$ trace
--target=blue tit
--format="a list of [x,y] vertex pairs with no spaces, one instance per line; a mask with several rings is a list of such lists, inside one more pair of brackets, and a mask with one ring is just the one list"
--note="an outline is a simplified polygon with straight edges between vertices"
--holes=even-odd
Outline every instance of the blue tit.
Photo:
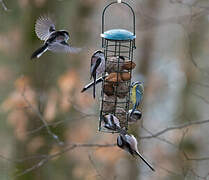
[[105,71],[105,57],[103,52],[99,50],[97,51],[92,55],[91,60],[90,72],[91,76],[90,78],[91,80],[93,76],[94,85],[93,83],[93,98],[95,98],[95,91],[96,81],[96,77],[101,74]]
[[52,21],[50,17],[46,16],[42,16],[38,18],[35,25],[35,30],[36,34],[39,39],[44,41],[44,45],[39,48],[32,54],[31,59],[35,58],[39,58],[42,54],[48,50],[52,51],[53,52],[58,52],[73,53],[77,53],[82,49],[80,48],[75,48],[70,46],[67,42],[69,39],[69,34],[67,31],[63,30],[56,31],[54,22]]
[[137,156],[141,158],[149,167],[152,171],[155,171],[153,167],[149,164],[145,158],[139,153],[137,145],[138,144],[136,139],[133,135],[125,134],[119,134],[119,136],[117,138],[117,143],[118,147],[119,147],[129,153],[133,156]]
[[133,108],[130,114],[131,117],[133,113],[136,109],[137,109],[140,104],[140,103],[142,100],[144,92],[144,87],[142,83],[137,81],[137,82],[132,83],[131,88],[131,99],[133,106]]
[[[89,84],[85,85],[83,89],[81,91],[82,94],[84,92],[93,86],[94,85],[94,81],[90,82]],[[108,75],[107,73],[103,78],[103,76],[96,79],[96,85],[102,82]]]

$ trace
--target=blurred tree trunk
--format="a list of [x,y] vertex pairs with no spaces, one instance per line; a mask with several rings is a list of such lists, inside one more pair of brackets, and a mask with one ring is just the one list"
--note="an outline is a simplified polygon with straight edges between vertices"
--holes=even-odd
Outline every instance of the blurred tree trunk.
[[[151,55],[153,50],[154,50],[155,36],[155,28],[151,29],[153,30],[148,30],[144,35],[142,39],[140,38],[139,37],[140,41],[137,42],[138,46],[136,48],[141,52],[139,56],[140,57],[136,59],[136,63],[140,64],[139,65],[137,71],[138,71],[137,74],[141,74],[144,78],[145,79],[147,79],[149,71],[149,67],[152,59]],[[130,163],[130,180],[139,180],[140,169],[138,164],[144,163],[139,159],[134,164],[132,160]],[[143,5],[151,12],[157,16],[158,12],[160,8],[160,1],[154,1],[150,0],[146,2],[143,2]],[[137,19],[139,26],[137,29],[139,29],[147,25],[146,17],[141,16]],[[137,134],[135,135],[140,136],[140,128],[141,127],[137,126],[134,129],[134,134]],[[142,106],[142,112],[144,112],[145,111]],[[145,18],[145,21],[142,21],[143,18]],[[146,85],[145,87],[145,93],[146,91]],[[139,59],[138,63],[137,60],[137,59]],[[145,95],[146,96],[147,96],[146,92]],[[147,84],[149,83],[144,83]],[[140,144],[139,147],[140,149]],[[142,146],[141,149],[143,148]]]

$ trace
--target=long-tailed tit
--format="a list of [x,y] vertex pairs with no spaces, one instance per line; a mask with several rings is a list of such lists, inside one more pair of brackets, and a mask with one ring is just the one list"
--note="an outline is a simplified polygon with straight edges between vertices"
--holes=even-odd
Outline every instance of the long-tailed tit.
[[117,138],[117,143],[118,147],[122,148],[123,149],[129,153],[133,156],[135,156],[135,155],[140,157],[149,167],[152,171],[156,171],[154,169],[140,153],[139,153],[137,145],[138,144],[136,139],[133,135],[125,134],[119,134],[119,136]]
[[35,58],[39,58],[42,54],[48,50],[54,52],[76,53],[77,53],[82,49],[80,48],[75,48],[70,46],[67,42],[69,38],[69,34],[67,31],[63,30],[56,31],[54,22],[52,21],[50,17],[46,16],[42,16],[38,18],[35,25],[35,30],[36,34],[39,39],[44,41],[44,45],[39,48],[32,54],[31,59]]
[[95,99],[95,91],[96,81],[96,77],[101,74],[105,71],[105,60],[104,53],[101,51],[99,50],[97,51],[92,55],[91,60],[90,73],[91,75],[90,80],[93,77],[94,82],[93,87],[93,96]]

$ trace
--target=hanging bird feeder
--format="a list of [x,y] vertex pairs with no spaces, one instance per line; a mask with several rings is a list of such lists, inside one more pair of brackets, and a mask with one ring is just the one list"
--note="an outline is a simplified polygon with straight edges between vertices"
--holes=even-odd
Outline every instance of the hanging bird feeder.
[[[135,14],[131,6],[125,2],[116,1],[107,5],[104,9],[102,15],[102,35],[101,33],[102,41],[102,47],[104,52],[105,58],[105,71],[103,74],[103,78],[101,94],[100,115],[99,131],[115,133],[116,131],[108,129],[103,125],[104,117],[111,114],[118,118],[120,123],[120,127],[126,130],[128,129],[129,112],[130,96],[131,81],[132,73],[132,69],[136,66],[133,60],[134,51],[135,47],[135,37],[136,39],[135,30]],[[108,8],[113,5],[117,5],[118,3],[122,4],[130,9],[132,13],[133,19],[133,27],[132,32],[125,29],[115,29],[105,30],[105,13]]]

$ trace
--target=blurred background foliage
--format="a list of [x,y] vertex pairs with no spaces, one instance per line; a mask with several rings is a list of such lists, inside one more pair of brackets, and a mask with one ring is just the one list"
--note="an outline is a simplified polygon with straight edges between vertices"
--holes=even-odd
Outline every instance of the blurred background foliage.
[[[0,180],[19,179],[23,180],[50,179],[92,180],[96,179],[129,180],[159,180],[208,179],[209,153],[209,139],[207,138],[209,125],[208,119],[209,91],[208,51],[209,43],[208,31],[209,27],[209,2],[205,0],[126,0],[136,11],[136,30],[137,34],[135,56],[136,67],[133,79],[145,82],[145,97],[142,104],[143,120],[129,128],[129,132],[133,133],[139,141],[139,149],[144,155],[156,168],[156,172],[152,173],[140,160],[136,160],[115,146],[117,135],[101,133],[97,131],[98,121],[100,88],[97,88],[97,99],[93,101],[91,92],[79,93],[83,86],[89,82],[89,76],[90,57],[95,50],[101,48],[101,14],[104,6],[111,1],[82,0],[4,0],[7,10],[0,3],[0,145]],[[49,52],[45,53],[39,60],[30,61],[30,54],[43,43],[35,36],[34,27],[36,19],[42,14],[50,14],[56,21],[56,29],[65,29],[70,31],[70,45],[84,48],[80,54],[56,54]],[[121,27],[128,29],[132,29],[131,15],[127,8],[119,5],[108,10],[107,17],[107,29]],[[49,124],[49,128],[44,127],[43,119]],[[58,141],[52,137],[55,133],[59,137]],[[106,145],[111,147],[99,147],[98,144]]]

